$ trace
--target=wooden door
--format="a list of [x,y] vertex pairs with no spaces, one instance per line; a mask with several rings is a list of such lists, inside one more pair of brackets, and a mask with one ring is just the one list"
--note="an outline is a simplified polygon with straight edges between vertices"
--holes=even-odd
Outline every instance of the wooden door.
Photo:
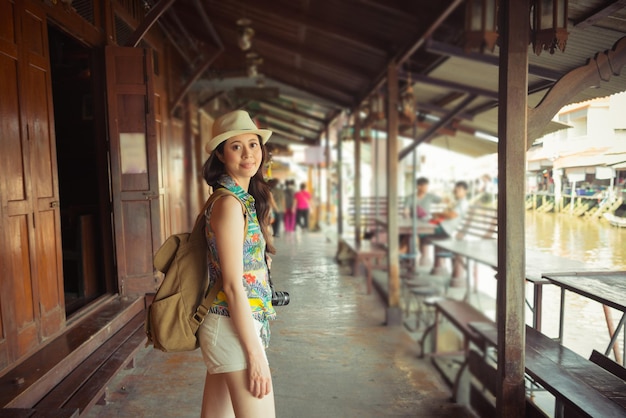
[[105,51],[111,168],[116,255],[119,292],[124,295],[138,295],[155,291],[155,276],[152,260],[153,254],[161,241],[161,197],[159,192],[157,146],[152,78],[152,61],[150,52],[144,49],[108,46]]
[[2,261],[0,285],[0,325],[2,329],[0,341],[0,367],[26,354],[38,345],[42,339],[53,334],[63,326],[65,317],[62,283],[62,262],[55,145],[53,130],[53,113],[48,53],[47,26],[44,13],[34,4],[27,1],[0,0],[0,89],[2,96],[0,103],[0,154],[2,159],[0,188],[2,232],[0,246]]

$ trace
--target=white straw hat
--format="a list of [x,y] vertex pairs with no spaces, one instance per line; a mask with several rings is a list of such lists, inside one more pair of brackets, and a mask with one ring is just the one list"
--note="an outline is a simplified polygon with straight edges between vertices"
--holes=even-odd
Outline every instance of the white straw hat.
[[212,139],[208,142],[206,147],[208,152],[212,152],[219,144],[234,136],[249,133],[256,134],[261,137],[263,144],[267,142],[272,134],[272,131],[264,129],[258,129],[254,122],[246,111],[240,110],[236,110],[223,115],[215,120],[212,129]]

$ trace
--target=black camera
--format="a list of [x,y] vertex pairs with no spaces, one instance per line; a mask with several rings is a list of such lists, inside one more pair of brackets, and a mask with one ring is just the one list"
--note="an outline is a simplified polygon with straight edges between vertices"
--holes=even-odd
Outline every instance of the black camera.
[[268,270],[269,283],[271,290],[272,295],[271,296],[271,301],[273,306],[284,306],[289,304],[290,300],[290,296],[288,292],[284,291],[276,291],[273,284],[271,277]]
[[284,291],[276,291],[272,289],[272,305],[275,306],[284,306],[289,304],[290,300],[290,296],[288,292]]

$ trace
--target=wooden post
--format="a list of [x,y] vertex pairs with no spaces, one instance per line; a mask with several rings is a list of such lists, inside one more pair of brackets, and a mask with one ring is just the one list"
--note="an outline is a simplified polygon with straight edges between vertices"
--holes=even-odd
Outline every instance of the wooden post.
[[398,168],[399,164],[398,155],[399,148],[398,143],[398,87],[397,64],[393,62],[388,65],[387,122],[387,184],[388,248],[388,304],[386,318],[387,325],[399,325],[403,322],[400,307],[400,298],[398,224],[397,219],[398,215]]
[[362,209],[361,200],[361,133],[360,135],[361,128],[361,124],[358,107],[353,114],[353,125],[354,133],[353,131],[354,149],[354,165],[355,169],[354,174],[354,207],[355,237],[355,241],[359,247],[360,246],[361,238],[361,207]]
[[343,185],[342,166],[343,162],[342,147],[342,127],[339,127],[337,137],[337,183],[338,181],[337,190],[337,219],[338,237],[341,237],[343,233]]
[[525,272],[525,236],[524,232],[525,216],[524,200],[525,186],[525,166],[527,127],[527,82],[528,76],[529,0],[503,0],[500,4],[501,21],[500,28],[499,105],[498,122],[499,141],[498,146],[499,179],[498,220],[498,272],[497,295],[498,359],[498,382],[496,396],[497,417],[520,418],[525,416],[524,362],[525,352],[524,290]]
[[324,131],[326,141],[325,142],[326,184],[326,224],[329,225],[331,224],[332,196],[331,161],[330,131],[328,125],[326,125]]

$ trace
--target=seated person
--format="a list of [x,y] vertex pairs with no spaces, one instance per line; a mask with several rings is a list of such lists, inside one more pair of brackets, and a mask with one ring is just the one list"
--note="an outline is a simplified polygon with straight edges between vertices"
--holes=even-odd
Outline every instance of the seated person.
[[453,206],[435,217],[430,221],[438,225],[433,235],[424,235],[424,237],[431,237],[435,236],[445,238],[452,237],[454,233],[460,224],[463,216],[469,207],[469,203],[467,199],[468,185],[465,181],[458,181],[455,185],[453,193],[454,193],[455,202]]
[[[433,204],[438,204],[442,202],[441,197],[429,192],[429,180],[425,177],[420,177],[416,179],[417,191],[415,196],[410,195],[406,199],[404,207],[404,217],[411,217],[416,214],[418,219],[425,221],[431,220],[432,214],[431,208]],[[399,250],[401,254],[409,252],[410,244],[410,235],[405,235],[401,237]],[[423,255],[425,249],[421,243],[420,246],[420,251]]]
[[[432,193],[428,192],[429,184],[429,180],[424,177],[420,177],[416,180],[417,188],[417,193],[415,197],[408,195],[405,206],[405,216],[408,217],[416,213],[418,218],[422,220],[428,220],[432,217],[431,210],[431,205],[441,203],[442,199],[438,196]],[[413,211],[414,203],[417,209]]]
[[[459,181],[455,183],[454,194],[455,202],[453,206],[442,213],[433,218],[431,222],[437,224],[434,234],[419,234],[421,248],[424,244],[427,239],[443,239],[453,237],[461,222],[464,215],[469,207],[469,203],[467,199],[468,185],[465,181]],[[462,274],[461,260],[455,258],[454,263],[454,276],[458,277]],[[424,265],[428,263],[423,250],[420,264]],[[435,269],[441,268],[441,265],[436,265]]]

